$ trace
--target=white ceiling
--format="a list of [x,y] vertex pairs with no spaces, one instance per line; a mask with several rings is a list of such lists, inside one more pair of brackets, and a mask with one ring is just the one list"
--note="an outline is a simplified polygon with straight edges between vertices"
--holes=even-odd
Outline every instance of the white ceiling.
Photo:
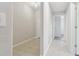
[[28,2],[27,4],[32,8],[35,10],[38,10],[40,6],[40,2]]
[[65,11],[69,4],[70,3],[64,2],[50,2],[49,5],[50,3],[51,8],[54,13],[61,13]]

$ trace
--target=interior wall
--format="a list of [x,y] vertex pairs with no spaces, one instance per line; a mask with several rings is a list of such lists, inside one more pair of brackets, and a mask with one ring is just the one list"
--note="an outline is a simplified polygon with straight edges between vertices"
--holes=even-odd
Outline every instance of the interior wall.
[[[54,40],[55,37],[55,15],[54,14],[52,14],[52,40]],[[52,42],[53,42],[53,41]]]
[[[13,29],[14,27],[13,32],[14,30],[13,35],[13,44],[15,44],[21,41],[26,40],[29,38],[31,38],[35,36],[35,24],[36,26],[35,21],[34,14],[35,16],[33,9],[27,5],[28,4],[23,2],[22,4],[22,2],[18,2],[13,4],[15,5],[13,6],[14,8],[14,18],[13,16],[14,21],[13,19],[14,26]],[[28,1],[28,3],[29,3],[29,2]]]
[[66,17],[65,15],[66,18],[65,23],[66,21],[65,28],[65,38],[67,46],[67,49],[73,54],[75,54],[75,46],[74,48],[75,42],[75,5],[74,7],[73,3],[70,3],[70,4],[66,12]]
[[43,6],[44,6],[43,9],[43,49],[44,55],[45,55],[52,41],[52,35],[53,37],[52,32],[52,13],[49,6],[49,3],[45,2]]
[[69,52],[70,50],[70,43],[71,35],[70,37],[71,29],[71,25],[70,27],[71,23],[70,18],[71,20],[70,16],[71,12],[70,14],[71,9],[70,11],[70,4],[66,12],[65,17],[65,39]]
[[11,54],[11,35],[12,25],[11,20],[12,22],[11,15],[11,3],[5,2],[0,2],[0,13],[5,13],[6,17],[6,26],[0,26],[0,56],[10,56]]
[[40,7],[35,11],[35,15],[36,27],[36,37],[40,37],[40,27],[41,29],[40,25],[41,15]]

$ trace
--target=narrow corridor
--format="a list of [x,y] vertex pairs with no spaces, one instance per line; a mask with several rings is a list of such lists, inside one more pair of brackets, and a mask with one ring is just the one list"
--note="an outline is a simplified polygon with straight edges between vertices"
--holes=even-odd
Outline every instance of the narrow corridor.
[[55,38],[48,50],[48,51],[46,55],[49,56],[72,56],[72,53],[71,55],[67,47],[67,44],[63,37],[61,38]]

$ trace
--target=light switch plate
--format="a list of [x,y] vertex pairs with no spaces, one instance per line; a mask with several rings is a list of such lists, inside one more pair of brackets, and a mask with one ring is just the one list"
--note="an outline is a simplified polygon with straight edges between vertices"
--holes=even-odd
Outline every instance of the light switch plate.
[[0,27],[6,26],[6,14],[4,13],[0,13]]

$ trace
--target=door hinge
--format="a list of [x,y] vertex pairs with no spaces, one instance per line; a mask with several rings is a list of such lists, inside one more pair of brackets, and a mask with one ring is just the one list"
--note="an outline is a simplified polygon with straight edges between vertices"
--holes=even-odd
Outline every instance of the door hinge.
[[77,9],[77,6],[74,8]]
[[74,27],[77,28],[77,26]]
[[77,47],[77,45],[74,46]]

